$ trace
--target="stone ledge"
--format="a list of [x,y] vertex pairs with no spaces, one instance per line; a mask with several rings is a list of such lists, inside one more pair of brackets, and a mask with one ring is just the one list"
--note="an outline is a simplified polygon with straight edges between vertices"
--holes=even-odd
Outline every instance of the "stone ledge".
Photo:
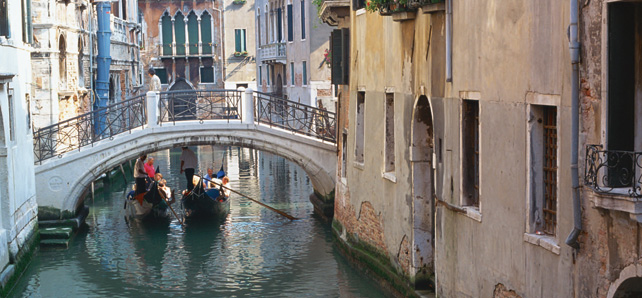
[[524,233],[524,241],[536,246],[539,246],[557,255],[560,255],[560,247],[557,243],[557,241],[554,237],[546,235],[539,235],[528,233]]
[[481,223],[482,221],[482,215],[478,207],[469,206],[465,206],[462,208],[466,211],[465,215],[468,217]]
[[406,11],[402,12],[397,12],[393,13],[392,17],[393,21],[401,22],[403,21],[412,20],[416,18],[416,14],[415,12],[411,12]]
[[395,183],[397,182],[396,176],[394,172],[383,172],[382,174],[382,178],[383,178],[390,181],[390,182]]
[[595,208],[599,208],[609,210],[613,210],[628,213],[631,219],[642,224],[642,200],[629,196],[627,192],[620,189],[615,189],[608,193],[601,193],[591,192],[590,196],[590,200],[593,204]]

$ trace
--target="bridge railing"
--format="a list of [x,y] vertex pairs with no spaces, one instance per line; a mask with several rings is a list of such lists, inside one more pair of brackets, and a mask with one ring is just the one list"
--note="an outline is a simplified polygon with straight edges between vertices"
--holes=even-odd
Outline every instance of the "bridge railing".
[[60,122],[37,130],[33,133],[35,163],[39,163],[49,158],[55,157],[91,144],[98,141],[109,138],[121,133],[126,132],[146,124],[146,114],[145,95],[140,95],[127,100],[110,105]]
[[258,92],[254,92],[255,102],[255,121],[259,123],[314,137],[329,142],[336,143],[336,113],[292,101],[270,94]]
[[159,105],[159,114],[160,123],[167,122],[173,122],[187,120],[227,120],[236,119],[241,120],[242,116],[242,112],[241,97],[242,91],[234,90],[189,90],[187,91],[176,91],[160,92]]

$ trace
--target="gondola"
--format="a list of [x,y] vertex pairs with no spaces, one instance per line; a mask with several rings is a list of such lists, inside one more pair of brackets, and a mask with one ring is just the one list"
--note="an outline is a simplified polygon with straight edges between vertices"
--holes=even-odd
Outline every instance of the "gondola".
[[[229,195],[227,195],[219,189],[213,188],[206,190],[203,187],[203,178],[199,176],[194,176],[197,181],[192,191],[186,191],[182,199],[182,204],[185,216],[186,219],[203,218],[209,219],[216,218],[223,218],[230,212],[230,204]],[[222,178],[226,175],[222,167],[216,177]]]
[[[165,200],[161,196],[160,191],[158,188],[158,182],[154,181],[149,184],[149,189],[144,193],[136,195],[134,189],[126,196],[125,209],[128,209],[130,216],[134,217],[141,220],[160,219],[169,219],[168,206]],[[158,167],[155,173],[159,173]]]

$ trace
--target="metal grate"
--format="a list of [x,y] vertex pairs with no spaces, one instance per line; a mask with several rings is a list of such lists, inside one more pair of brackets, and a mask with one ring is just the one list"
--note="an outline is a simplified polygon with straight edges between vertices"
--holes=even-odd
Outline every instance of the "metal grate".
[[557,135],[556,112],[556,107],[544,107],[544,184],[545,188],[544,201],[544,207],[543,211],[544,217],[544,233],[551,235],[555,235],[557,220],[556,211],[557,213]]

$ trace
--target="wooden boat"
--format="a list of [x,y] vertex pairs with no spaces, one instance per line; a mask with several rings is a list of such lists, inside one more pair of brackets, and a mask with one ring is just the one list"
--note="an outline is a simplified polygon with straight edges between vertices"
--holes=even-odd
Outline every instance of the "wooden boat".
[[169,219],[168,208],[167,204],[160,195],[157,183],[153,182],[147,192],[135,195],[133,190],[127,195],[125,207],[131,216],[141,220],[156,219]]
[[203,187],[203,177],[196,176],[198,181],[195,185],[193,190],[189,192],[186,192],[182,199],[182,204],[186,218],[223,218],[230,212],[230,204],[229,195],[226,195],[218,189],[214,188],[206,190]]

